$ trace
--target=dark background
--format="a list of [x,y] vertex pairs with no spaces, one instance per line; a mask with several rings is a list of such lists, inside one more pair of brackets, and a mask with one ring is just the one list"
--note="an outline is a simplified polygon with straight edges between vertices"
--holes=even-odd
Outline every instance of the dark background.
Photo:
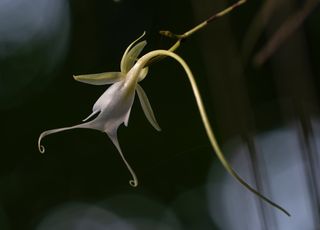
[[[225,173],[216,158],[207,139],[188,81],[182,69],[172,60],[166,59],[152,66],[147,77],[141,84],[147,93],[162,131],[156,132],[145,118],[138,100],[134,102],[128,127],[121,126],[118,133],[119,141],[125,156],[137,174],[140,184],[136,189],[127,184],[130,176],[116,149],[105,134],[92,130],[72,130],[47,137],[43,141],[47,151],[43,156],[37,150],[37,137],[44,130],[77,124],[90,113],[94,103],[105,90],[106,86],[93,86],[74,81],[72,75],[113,71],[118,71],[121,58],[126,47],[145,30],[148,43],[145,52],[157,49],[168,49],[174,41],[159,35],[158,30],[165,29],[181,34],[233,2],[197,0],[161,1],[125,0],[116,1],[60,0],[55,2],[44,1],[31,7],[26,1],[1,2],[0,7],[3,19],[7,14],[14,15],[0,25],[3,34],[0,38],[1,139],[0,170],[0,230],[41,229],[135,229],[176,229],[234,229],[215,220],[206,186],[212,180],[223,184]],[[246,159],[251,165],[248,174],[254,185],[273,198],[264,179],[266,175],[258,169],[265,167],[259,160],[260,149],[254,141],[257,136],[293,125],[300,144],[302,160],[296,163],[303,166],[305,175],[302,180],[309,193],[302,195],[311,201],[312,222],[309,229],[319,229],[319,161],[317,137],[319,104],[319,15],[316,7],[305,21],[279,48],[267,62],[260,66],[254,65],[254,56],[270,39],[280,26],[290,15],[303,7],[305,1],[288,0],[276,7],[257,40],[251,41],[252,49],[247,54],[243,45],[248,37],[250,26],[256,21],[264,1],[250,1],[230,14],[216,21],[184,42],[177,52],[187,62],[194,73],[219,142],[223,145],[236,138],[247,150]],[[239,229],[293,229],[280,224],[279,220],[271,215],[280,215],[277,210],[268,209],[256,200],[243,209],[249,211],[251,206],[257,207],[256,225],[239,225]],[[127,225],[120,227],[111,226],[112,221],[101,217],[103,211],[118,215],[118,222]],[[311,222],[297,214],[291,218],[298,223]],[[240,213],[231,213],[226,220],[230,222],[239,217]],[[271,141],[287,142],[286,137],[281,136]],[[230,160],[236,152],[228,151],[227,156]],[[268,182],[278,174],[267,174]],[[282,162],[272,158],[272,162],[281,166]],[[276,200],[285,206],[286,201]],[[27,14],[41,16],[32,17]]]

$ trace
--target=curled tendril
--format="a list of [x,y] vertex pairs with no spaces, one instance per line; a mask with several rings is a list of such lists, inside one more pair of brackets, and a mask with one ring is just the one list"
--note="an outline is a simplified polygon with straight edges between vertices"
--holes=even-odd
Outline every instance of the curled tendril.
[[130,180],[129,183],[132,187],[137,187],[138,185],[138,181],[134,179],[135,180]]
[[39,152],[43,154],[44,152],[45,154],[45,147],[39,143],[38,146]]

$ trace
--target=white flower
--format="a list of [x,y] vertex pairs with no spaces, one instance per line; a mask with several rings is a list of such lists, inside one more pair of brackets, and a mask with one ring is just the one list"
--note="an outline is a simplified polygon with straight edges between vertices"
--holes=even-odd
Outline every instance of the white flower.
[[129,183],[133,186],[138,186],[138,181],[136,175],[125,159],[120,148],[117,137],[117,130],[121,123],[127,125],[135,94],[135,91],[137,91],[143,110],[151,124],[158,130],[160,130],[155,118],[149,102],[146,95],[142,89],[137,83],[144,79],[147,73],[147,68],[143,67],[155,58],[171,57],[176,60],[183,68],[187,75],[191,85],[200,114],[206,132],[211,145],[220,161],[227,172],[246,188],[266,202],[290,216],[289,212],[282,207],[260,193],[241,178],[239,174],[235,171],[225,157],[217,142],[209,121],[201,96],[194,77],[187,63],[179,56],[171,51],[163,50],[155,50],[148,53],[136,60],[146,43],[145,41],[135,44],[143,35],[132,43],[126,50],[121,61],[121,72],[116,72],[88,75],[75,76],[76,80],[87,83],[97,85],[113,83],[96,102],[93,107],[93,112],[86,120],[97,114],[97,117],[90,121],[74,126],[46,131],[41,134],[38,141],[38,145],[40,152],[44,153],[44,148],[41,144],[41,139],[50,134],[66,130],[77,128],[86,128],[99,130],[108,134],[108,135],[117,148],[123,160],[131,173],[133,178]]
[[[95,129],[106,133],[118,150],[122,158],[133,177],[133,179],[128,182],[133,186],[137,186],[138,182],[136,175],[124,157],[119,144],[117,136],[117,128],[123,123],[127,126],[136,90],[144,112],[147,118],[154,128],[159,131],[161,130],[156,120],[152,109],[146,94],[138,82],[144,79],[148,71],[147,67],[145,68],[140,64],[136,63],[138,57],[142,50],[146,46],[146,41],[137,42],[144,36],[144,34],[129,45],[123,55],[120,66],[121,72],[111,72],[95,74],[74,76],[75,80],[86,83],[96,85],[112,84],[100,97],[93,106],[93,111],[87,118],[83,120],[88,122],[68,127],[55,129],[44,131],[40,136],[38,140],[38,145],[40,153],[44,153],[45,149],[41,144],[41,140],[46,136],[54,133],[77,128],[82,128]],[[93,120],[87,121],[95,115],[97,115]]]

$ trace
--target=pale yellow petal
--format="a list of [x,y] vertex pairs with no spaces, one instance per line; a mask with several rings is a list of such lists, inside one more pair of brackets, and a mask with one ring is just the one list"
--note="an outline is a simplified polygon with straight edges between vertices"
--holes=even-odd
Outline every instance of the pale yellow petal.
[[161,130],[160,126],[159,126],[154,114],[153,109],[152,111],[151,105],[146,94],[142,88],[138,83],[136,89],[141,105],[146,117],[151,124],[157,131],[161,131]]
[[100,85],[111,84],[119,81],[123,79],[125,76],[123,73],[119,72],[104,72],[106,73],[88,74],[84,75],[80,75],[74,76],[74,79],[80,82],[81,82],[93,85]]
[[125,51],[121,60],[120,66],[121,72],[126,74],[132,67],[137,58],[146,44],[146,42],[145,41],[138,43],[135,47],[135,45],[145,34],[145,32],[143,32],[143,34],[129,45]]

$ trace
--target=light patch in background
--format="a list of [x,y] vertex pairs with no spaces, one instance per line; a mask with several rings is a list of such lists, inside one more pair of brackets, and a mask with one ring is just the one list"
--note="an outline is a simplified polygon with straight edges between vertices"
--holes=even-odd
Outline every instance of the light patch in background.
[[143,196],[134,195],[130,194],[124,194],[122,195],[114,196],[105,201],[100,204],[100,207],[111,211],[123,219],[125,219],[128,224],[135,229],[144,230],[181,230],[180,223],[175,214],[167,207],[163,205],[158,202]]
[[100,208],[93,205],[78,203],[70,203],[62,206],[51,211],[41,222],[36,229],[39,230],[89,230],[119,230],[117,229],[126,230],[133,230],[126,222],[114,214],[106,210]]
[[36,229],[37,230],[89,230],[137,230],[135,229],[144,230],[180,230],[180,224],[175,215],[168,209],[164,206],[152,200],[145,197],[133,195],[119,195],[117,196],[111,197],[107,200],[100,203],[93,204],[75,203],[67,203],[48,212],[40,222]]
[[[258,161],[261,168],[263,178],[261,180],[263,188],[262,193],[285,208],[291,213],[292,217],[288,217],[264,202],[259,206],[258,199],[251,193],[245,189],[231,177],[225,173],[218,177],[214,166],[208,178],[207,195],[211,219],[222,229],[235,230],[257,230],[261,229],[288,230],[299,230],[304,229],[313,230],[317,229],[316,223],[314,215],[317,211],[313,205],[315,202],[312,198],[308,184],[308,177],[302,156],[304,150],[301,147],[301,138],[297,124],[290,127],[275,130],[256,136],[255,141],[258,157]],[[226,145],[224,149],[230,159],[232,155],[232,164],[239,173],[251,184],[256,187],[253,181],[252,167],[249,162],[246,146],[238,140],[235,140]],[[313,141],[319,146],[320,142],[320,126],[318,122],[314,122],[314,137]],[[260,206],[264,209],[264,219],[263,217]]]
[[22,102],[27,98],[35,91],[44,88],[46,84],[54,74],[53,72],[63,62],[68,46],[68,41],[70,28],[69,7],[68,2],[65,0],[0,0],[0,105],[2,108],[11,107]]

